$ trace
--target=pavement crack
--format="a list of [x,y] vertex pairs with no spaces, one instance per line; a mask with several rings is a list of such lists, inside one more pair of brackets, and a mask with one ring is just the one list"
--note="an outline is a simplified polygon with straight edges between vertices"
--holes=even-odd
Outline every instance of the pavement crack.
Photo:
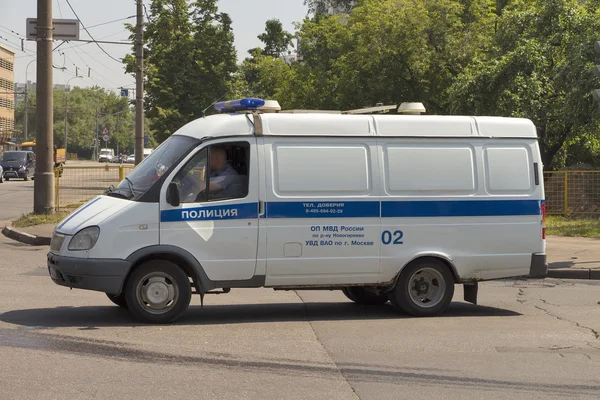
[[545,300],[540,298],[541,299],[537,299],[540,301],[544,303],[545,304],[557,307],[560,307],[560,305],[554,304],[549,302]]
[[553,313],[548,310],[537,305],[534,307],[544,312],[548,315],[557,319],[561,321],[564,321],[572,324],[576,326],[581,329],[584,329],[588,331],[594,335],[597,340],[600,340],[600,332],[597,331],[592,328],[585,326],[581,324],[576,321],[570,320],[566,318],[560,316]]
[[344,370],[340,367],[326,347],[321,341],[312,323],[309,318],[307,305],[297,291],[293,291],[302,303],[304,310],[306,320],[311,328],[316,339],[319,344],[325,352],[331,361],[346,383],[353,392],[356,399],[360,400],[360,397],[353,386],[348,379]]

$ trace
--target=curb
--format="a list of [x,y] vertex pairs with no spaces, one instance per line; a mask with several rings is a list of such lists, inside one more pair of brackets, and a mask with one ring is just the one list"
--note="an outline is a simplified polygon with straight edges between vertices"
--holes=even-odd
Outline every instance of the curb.
[[562,268],[557,269],[549,269],[547,274],[547,278],[566,279],[600,280],[600,270],[596,269],[580,269]]
[[50,237],[32,235],[24,232],[21,232],[13,228],[10,223],[3,228],[2,233],[4,236],[19,242],[34,246],[45,246],[50,245],[51,239]]

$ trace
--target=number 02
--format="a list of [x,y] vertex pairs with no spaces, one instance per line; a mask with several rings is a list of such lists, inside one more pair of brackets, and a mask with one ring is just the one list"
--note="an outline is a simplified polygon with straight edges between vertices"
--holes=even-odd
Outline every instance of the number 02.
[[401,230],[397,230],[393,232],[389,231],[388,232],[387,230],[382,232],[382,242],[384,245],[395,244],[402,244],[404,243],[400,240],[403,238],[403,233]]

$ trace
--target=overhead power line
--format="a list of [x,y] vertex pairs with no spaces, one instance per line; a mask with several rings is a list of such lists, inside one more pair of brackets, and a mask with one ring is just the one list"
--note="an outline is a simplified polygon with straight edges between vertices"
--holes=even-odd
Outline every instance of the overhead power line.
[[104,50],[104,48],[98,43],[96,41],[89,31],[85,26],[75,11],[71,4],[69,0],[66,0],[66,2],[69,7],[83,28],[90,37],[95,43],[106,55],[112,59],[117,62],[122,63],[122,61],[114,57]]
[[134,15],[132,16],[130,16],[118,19],[105,22],[90,26],[89,26],[86,28],[91,29],[97,27],[102,26],[113,23],[130,19],[137,17]]
[[19,38],[25,38],[25,36],[11,29],[4,26],[0,25],[0,28],[11,33]]

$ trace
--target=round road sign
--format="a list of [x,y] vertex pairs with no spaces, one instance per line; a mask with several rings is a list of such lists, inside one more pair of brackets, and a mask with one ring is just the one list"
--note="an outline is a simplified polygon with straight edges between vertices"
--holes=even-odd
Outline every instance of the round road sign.
[[110,138],[109,135],[105,134],[104,136],[103,134],[103,141],[108,142]]

